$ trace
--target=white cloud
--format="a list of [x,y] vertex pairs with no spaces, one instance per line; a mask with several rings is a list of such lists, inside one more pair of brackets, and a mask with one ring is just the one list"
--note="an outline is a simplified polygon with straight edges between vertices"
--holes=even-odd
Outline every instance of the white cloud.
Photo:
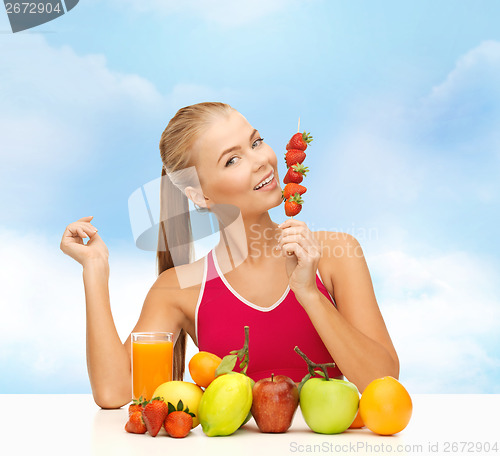
[[[30,34],[7,36],[0,44],[1,58],[0,62],[2,105],[0,112],[0,156],[3,164],[0,168],[0,191],[7,196],[4,200],[4,211],[8,212],[11,220],[22,221],[32,220],[46,202],[56,203],[59,197],[58,182],[66,181],[68,175],[91,164],[102,149],[101,142],[110,142],[111,126],[124,122],[128,125],[136,118],[149,119],[163,109],[164,99],[150,82],[136,75],[124,74],[110,70],[103,55],[78,56],[69,46],[51,47],[41,34]],[[117,138],[115,142],[118,148],[121,138]]]
[[140,130],[133,139],[138,137],[160,118],[167,120],[182,106],[208,100],[236,100],[239,94],[230,88],[215,89],[207,86],[182,83],[169,87],[166,93],[160,93],[150,81],[138,75],[117,72],[110,68],[104,55],[78,55],[70,46],[52,47],[41,34],[31,33],[12,37],[8,35],[0,44],[0,62],[2,105],[0,109],[0,156],[3,164],[0,168],[0,192],[4,195],[3,208],[13,223],[28,222],[44,216],[41,212],[48,202],[53,206],[73,190],[70,175],[82,179],[85,173],[92,174],[93,164],[116,155],[118,160],[122,150],[130,151],[130,139],[135,127]]
[[319,0],[256,0],[250,1],[214,0],[210,1],[202,0],[185,0],[181,2],[173,0],[153,0],[146,2],[139,0],[112,0],[121,8],[128,4],[134,11],[145,13],[160,13],[165,15],[182,13],[195,15],[200,17],[204,20],[228,27],[237,27],[245,24],[250,23],[256,19],[294,8],[302,3],[311,3]]
[[492,372],[500,373],[500,352],[495,341],[500,323],[500,309],[497,304],[500,288],[496,279],[500,272],[494,264],[466,252],[455,252],[430,256],[413,256],[401,250],[389,251],[370,256],[370,268],[376,284],[376,295],[401,362],[401,379],[414,393],[498,393],[498,385]]

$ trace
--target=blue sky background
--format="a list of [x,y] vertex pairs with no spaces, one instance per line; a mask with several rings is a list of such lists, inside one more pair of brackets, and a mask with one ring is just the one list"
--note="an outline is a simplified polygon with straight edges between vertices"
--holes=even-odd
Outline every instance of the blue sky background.
[[[155,278],[155,254],[136,249],[129,221],[128,198],[136,188],[160,176],[159,137],[170,119],[182,106],[203,101],[226,101],[245,115],[280,157],[300,115],[302,128],[312,132],[315,139],[308,155],[308,197],[300,216],[314,230],[346,231],[358,237],[366,255],[379,304],[401,360],[401,380],[415,393],[499,393],[500,363],[499,255],[500,87],[500,4],[495,1],[458,2],[394,1],[259,0],[252,2],[200,1],[85,0],[61,18],[28,31],[12,34],[3,5],[0,9],[0,177],[2,216],[0,220],[0,393],[90,393],[85,361],[85,305],[80,266],[59,250],[60,239],[67,223],[89,214],[110,250],[112,308],[119,335],[125,340],[137,320],[144,297]],[[270,211],[275,222],[286,219],[281,206]],[[194,344],[189,346],[188,357],[195,352]],[[280,176],[286,171],[280,158]]]

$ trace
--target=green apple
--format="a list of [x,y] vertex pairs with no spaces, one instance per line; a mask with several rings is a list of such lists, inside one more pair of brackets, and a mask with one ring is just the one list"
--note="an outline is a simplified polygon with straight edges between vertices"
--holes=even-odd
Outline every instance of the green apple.
[[300,408],[307,425],[315,432],[325,434],[335,434],[344,432],[353,422],[357,412],[359,403],[359,393],[357,387],[352,383],[344,380],[336,379],[326,379],[322,377],[314,377],[307,380],[303,385],[300,392]]

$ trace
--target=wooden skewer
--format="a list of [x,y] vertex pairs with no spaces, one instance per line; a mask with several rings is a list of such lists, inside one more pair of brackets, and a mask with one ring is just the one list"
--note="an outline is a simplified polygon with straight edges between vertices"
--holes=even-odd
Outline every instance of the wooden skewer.
[[299,134],[300,130],[300,117],[299,115],[298,124],[298,131],[297,131]]

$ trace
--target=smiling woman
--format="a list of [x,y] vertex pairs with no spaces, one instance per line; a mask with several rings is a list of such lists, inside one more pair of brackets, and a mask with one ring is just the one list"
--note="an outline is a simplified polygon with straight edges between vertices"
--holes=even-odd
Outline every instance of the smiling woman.
[[[165,331],[174,333],[174,379],[183,380],[187,333],[199,349],[222,357],[243,344],[244,326],[250,326],[248,375],[256,381],[267,376],[283,374],[298,383],[307,372],[307,366],[294,350],[296,344],[312,361],[320,363],[337,363],[328,369],[330,377],[347,378],[361,390],[373,379],[386,375],[399,376],[399,361],[375,298],[368,269],[358,243],[353,237],[330,232],[311,232],[305,222],[292,218],[280,225],[272,221],[268,211],[282,203],[276,154],[244,116],[226,103],[207,102],[181,108],[170,121],[161,137],[160,150],[163,163],[158,248],[158,277],[147,295],[138,321],[132,332]],[[120,407],[131,400],[130,337],[122,344],[117,334],[110,308],[108,286],[108,249],[87,217],[67,226],[60,248],[82,264],[87,306],[87,355],[90,381],[96,404],[108,408]],[[193,262],[193,243],[189,199],[203,211],[212,213],[217,219],[221,236],[218,244],[203,258]],[[88,236],[90,240],[85,245],[82,240]]]

